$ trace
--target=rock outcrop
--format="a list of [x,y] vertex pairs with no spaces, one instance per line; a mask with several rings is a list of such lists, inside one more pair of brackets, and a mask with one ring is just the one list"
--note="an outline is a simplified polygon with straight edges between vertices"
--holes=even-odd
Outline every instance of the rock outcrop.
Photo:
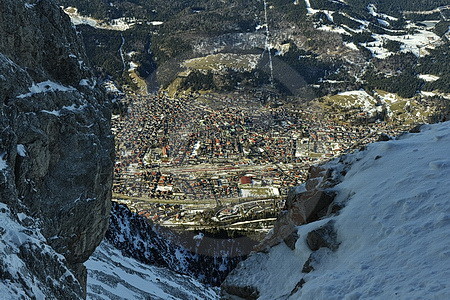
[[[29,1],[19,0],[1,0],[0,5],[0,105],[0,203],[5,205],[4,218],[14,225],[4,229],[6,236],[13,236],[14,227],[22,233],[20,239],[14,239],[11,245],[3,238],[0,255],[15,254],[21,262],[21,268],[16,275],[6,261],[0,267],[0,275],[7,291],[20,296],[25,290],[27,298],[40,293],[45,297],[70,299],[83,297],[85,293],[86,271],[83,264],[101,241],[107,228],[110,208],[113,158],[113,137],[110,131],[110,116],[109,105],[96,85],[86,59],[82,44],[69,19],[52,0]],[[63,277],[67,277],[73,284],[65,284]]]
[[255,249],[257,251],[264,251],[273,246],[285,240],[293,239],[289,236],[294,232],[295,227],[307,223],[312,222],[331,213],[329,209],[334,199],[335,193],[331,188],[337,184],[337,180],[338,174],[333,173],[333,169],[328,169],[318,166],[312,166],[309,171],[308,179],[303,187],[298,190],[294,190],[288,195],[285,206],[285,210],[281,214],[277,220],[272,231],[266,237]]
[[[257,299],[261,292],[260,288],[266,284],[264,283],[259,286],[254,282],[258,276],[271,276],[272,268],[281,270],[282,266],[278,267],[274,261],[288,265],[289,261],[281,261],[276,258],[288,256],[296,252],[304,252],[307,258],[303,262],[299,260],[290,262],[294,264],[290,268],[295,265],[297,270],[303,273],[308,273],[314,270],[314,266],[329,252],[334,251],[339,247],[339,243],[333,221],[320,220],[334,215],[342,208],[343,204],[334,202],[336,194],[333,188],[339,183],[345,173],[345,155],[339,168],[327,164],[320,166],[312,166],[309,171],[308,179],[304,184],[291,191],[286,201],[285,208],[276,221],[273,228],[262,242],[253,249],[257,252],[250,255],[248,259],[240,263],[230,274],[221,285],[221,298],[229,300],[244,299]],[[324,224],[302,235],[298,231],[298,226],[310,223],[318,220]],[[294,288],[290,293],[291,295],[297,292],[305,282],[303,278],[299,281],[292,284]],[[308,249],[296,249],[299,239],[306,242]],[[292,280],[289,275],[283,274],[288,282]],[[265,278],[260,281],[265,282],[270,279]],[[284,295],[287,299],[289,294]]]

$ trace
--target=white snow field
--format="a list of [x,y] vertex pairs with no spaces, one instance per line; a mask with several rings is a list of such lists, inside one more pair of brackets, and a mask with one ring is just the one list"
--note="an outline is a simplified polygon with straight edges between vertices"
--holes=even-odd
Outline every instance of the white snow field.
[[206,286],[191,277],[181,275],[167,269],[143,264],[132,258],[124,257],[121,252],[106,242],[103,242],[96,250],[89,260],[85,264],[88,270],[88,282],[87,299],[145,299],[166,300],[189,299],[207,300],[212,299],[218,299],[218,294],[216,290]]
[[[271,249],[269,253],[257,253],[242,264],[239,273],[232,278],[232,282],[242,286],[256,286],[260,293],[260,299],[450,299],[450,122],[422,126],[421,133],[408,133],[394,140],[368,145],[367,150],[348,155],[343,162],[352,164],[342,182],[335,187],[338,193],[337,201],[347,203],[338,216],[333,217],[340,245],[334,253],[326,248],[319,249],[319,262],[314,265],[314,270],[306,274],[301,272],[304,263],[311,253],[305,241],[306,234],[331,219],[326,219],[298,227],[300,237],[296,243],[295,250],[291,250],[283,243]],[[306,283],[296,292],[292,292],[295,286],[303,278]],[[327,164],[340,168],[338,159]]]

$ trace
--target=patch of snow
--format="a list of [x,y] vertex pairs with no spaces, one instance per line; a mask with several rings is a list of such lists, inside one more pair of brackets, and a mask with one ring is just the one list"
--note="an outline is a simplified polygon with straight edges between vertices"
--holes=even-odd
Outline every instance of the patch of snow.
[[193,239],[196,240],[202,240],[204,236],[204,234],[200,232],[200,233],[194,236]]
[[379,19],[378,17],[377,21],[379,24],[385,27],[389,27],[390,25],[390,23],[389,22],[382,19]]
[[199,141],[197,141],[193,148],[193,150],[191,156],[192,157],[194,157],[198,155],[198,149],[200,148],[201,144],[201,142]]
[[20,222],[21,220],[21,222],[28,217],[26,214],[22,213],[18,213],[17,216]]
[[137,69],[139,66],[138,64],[132,61],[130,62],[129,63],[129,67],[128,71],[131,72]]
[[66,7],[68,8],[63,8],[64,12],[70,17],[72,24],[76,26],[79,25],[88,25],[95,28],[102,29],[120,31],[125,31],[131,28],[139,22],[133,18],[123,18],[113,19],[107,22],[105,21],[94,19],[95,18],[80,15],[77,8],[73,7]]
[[63,106],[61,109],[57,110],[51,110],[53,111],[45,110],[41,110],[41,112],[53,115],[58,117],[62,116],[61,115],[65,110],[70,111],[75,113],[83,110],[88,106],[86,105],[81,105],[81,106],[74,104],[73,104],[69,106]]
[[427,74],[420,74],[418,77],[423,80],[429,82],[433,82],[439,79],[440,77],[435,75]]
[[438,95],[437,93],[433,92],[431,92],[421,91],[421,95],[425,96],[426,97],[432,97]]
[[394,103],[402,99],[399,98],[399,96],[393,93],[389,93],[383,92],[383,94],[378,94],[380,93],[375,92],[376,95],[381,98],[384,103]]
[[25,7],[28,9],[31,9],[35,7],[37,5],[34,3],[35,4],[25,3]]
[[375,5],[373,4],[369,4],[367,7],[368,13],[375,17],[381,18],[386,20],[397,21],[398,19],[398,18],[384,14],[380,13],[377,12],[377,9]]
[[89,81],[88,79],[81,79],[79,83],[79,85],[84,86],[90,86]]
[[50,111],[46,110],[41,110],[41,112],[42,112],[53,115],[59,117],[61,116],[61,111],[59,110],[54,110]]
[[25,146],[22,144],[18,144],[16,148],[17,150],[17,154],[22,157],[26,157],[27,156],[27,152]]
[[2,154],[0,154],[0,171],[5,170],[7,167],[7,163],[5,159],[6,153],[6,152]]
[[257,25],[255,28],[256,31],[261,29],[265,29],[267,25],[268,24],[263,24],[261,25]]
[[367,26],[371,23],[369,21],[358,19],[346,13],[343,13],[344,16],[358,23],[359,23],[365,27],[369,27]]
[[377,103],[376,99],[363,90],[354,90],[356,91],[351,91],[343,92],[336,94],[339,96],[344,96],[348,97],[353,101],[348,101],[348,107],[351,107],[355,105],[355,104],[360,106],[364,111],[370,113],[368,114],[372,114],[378,111],[382,107],[378,107],[374,105]]
[[333,11],[325,10],[321,11],[326,15],[327,19],[331,22],[334,22],[334,19],[332,15],[335,12]]
[[110,81],[105,81],[103,84],[103,85],[105,88],[107,92],[117,93],[121,93],[121,92],[117,87],[114,82],[109,80]]
[[343,28],[338,26],[330,25],[323,25],[319,27],[316,28],[323,31],[326,31],[333,32],[341,34],[349,35],[349,33]]
[[31,92],[24,94],[19,95],[15,98],[23,98],[30,97],[35,94],[53,92],[59,91],[62,92],[67,92],[76,91],[76,89],[70,86],[68,87],[62,85],[49,80],[39,83],[33,83],[29,90]]
[[344,45],[349,48],[356,51],[359,51],[358,47],[352,42],[344,42]]
[[319,12],[319,11],[312,8],[309,0],[304,0],[305,2],[306,7],[308,15],[309,14],[313,14],[317,12]]

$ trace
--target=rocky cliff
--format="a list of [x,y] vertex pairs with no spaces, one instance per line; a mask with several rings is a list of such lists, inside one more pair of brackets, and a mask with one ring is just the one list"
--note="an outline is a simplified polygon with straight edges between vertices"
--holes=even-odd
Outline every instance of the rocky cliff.
[[83,264],[101,241],[108,226],[113,160],[113,137],[110,131],[108,104],[99,90],[86,61],[86,57],[79,37],[70,23],[69,19],[52,0],[0,0],[0,115],[0,200],[2,216],[0,220],[0,255],[2,259],[0,265],[0,290],[14,298],[22,297],[31,298],[41,295],[50,298],[79,298],[85,296],[86,272]]

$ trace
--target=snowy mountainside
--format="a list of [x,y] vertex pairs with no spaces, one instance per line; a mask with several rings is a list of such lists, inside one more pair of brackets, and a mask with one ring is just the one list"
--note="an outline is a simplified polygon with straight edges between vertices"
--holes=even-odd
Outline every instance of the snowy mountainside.
[[204,283],[219,286],[227,275],[251,250],[255,244],[244,237],[229,239],[222,239],[210,238],[206,234],[195,232],[186,232],[182,234],[154,226],[145,218],[133,213],[124,205],[113,202],[109,228],[104,239],[121,251],[124,256],[133,258],[145,264],[164,267],[175,272],[191,276]]
[[[14,214],[5,203],[0,203],[0,273],[1,277],[0,284],[0,298],[5,300],[22,299],[44,299],[46,295],[50,295],[72,299],[77,299],[82,292],[80,284],[67,266],[67,263],[64,257],[47,244],[46,240],[38,228],[37,222],[32,218],[23,213]],[[6,162],[0,157],[0,171],[6,168]]]
[[[225,299],[235,299],[236,294],[248,299],[394,299],[449,299],[450,257],[449,247],[450,235],[450,136],[450,122],[422,126],[420,133],[409,133],[392,140],[371,144],[364,150],[337,159],[324,166],[345,174],[341,182],[332,188],[337,192],[335,202],[346,205],[337,215],[297,227],[296,231],[298,238],[293,247],[284,242],[273,247],[267,252],[259,252],[252,255],[232,271],[222,286]],[[313,248],[311,234],[321,231],[323,247]],[[323,230],[330,221],[334,225],[334,235]]]
[[215,289],[206,286],[191,277],[179,274],[167,269],[143,264],[132,258],[123,256],[122,253],[107,242],[103,242],[96,250],[86,264],[88,271],[88,282],[87,299],[162,299],[166,300],[171,299],[200,299],[205,300],[218,298],[218,294]]

